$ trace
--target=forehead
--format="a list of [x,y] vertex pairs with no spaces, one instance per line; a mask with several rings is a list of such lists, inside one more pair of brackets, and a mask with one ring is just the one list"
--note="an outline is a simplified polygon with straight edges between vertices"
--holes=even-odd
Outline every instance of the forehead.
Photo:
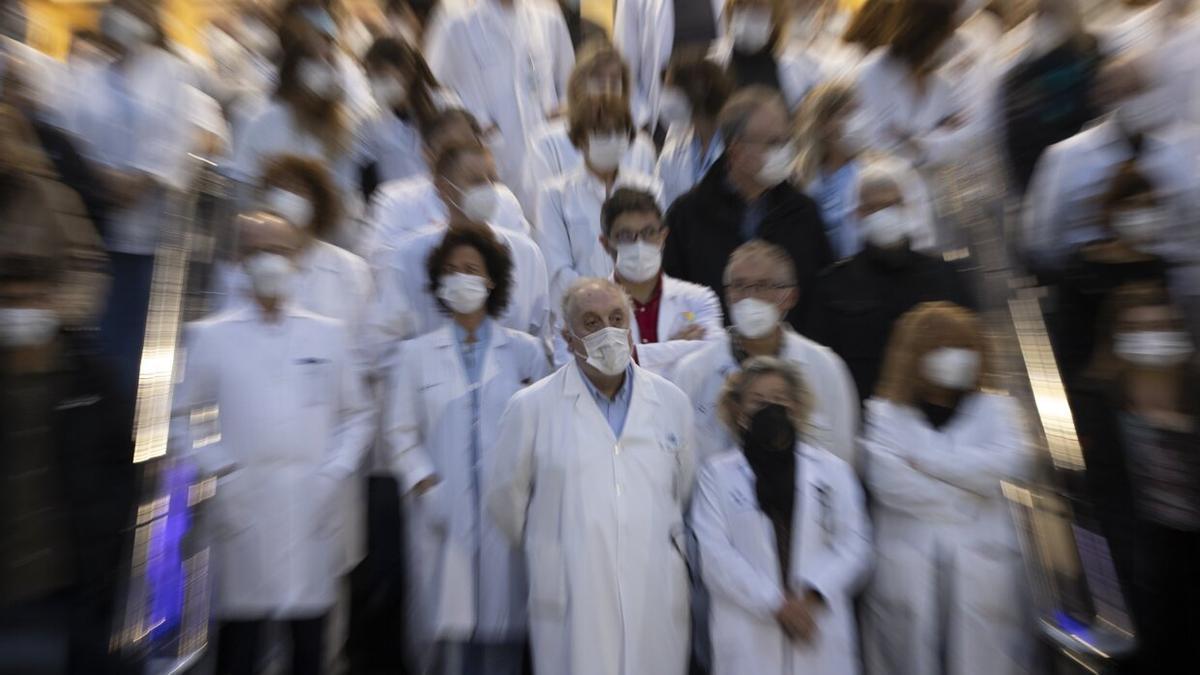
[[772,256],[762,253],[752,253],[745,255],[741,255],[730,264],[728,276],[732,280],[761,279],[774,279],[783,275],[783,265]]
[[624,298],[617,290],[603,287],[589,287],[578,292],[575,297],[574,308],[575,317],[581,317],[591,314],[606,316],[614,312],[625,312]]
[[771,133],[776,133],[786,128],[787,124],[787,116],[785,111],[778,101],[773,100],[758,107],[748,118],[746,128],[747,135],[761,135]]
[[618,216],[612,223],[612,232],[631,231],[639,231],[646,228],[660,225],[660,218],[652,211],[628,211]]
[[452,249],[449,253],[446,259],[446,264],[459,266],[466,265],[479,265],[483,263],[483,256],[474,246],[463,244]]

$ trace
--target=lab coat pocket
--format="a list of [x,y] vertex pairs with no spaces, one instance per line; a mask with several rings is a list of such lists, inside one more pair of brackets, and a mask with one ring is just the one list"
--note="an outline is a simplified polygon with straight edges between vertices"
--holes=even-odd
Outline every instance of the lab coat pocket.
[[532,619],[544,619],[562,617],[565,613],[567,601],[565,562],[560,542],[533,539],[526,548],[530,590],[529,599],[529,612]]
[[299,371],[299,383],[303,405],[307,407],[322,406],[329,404],[332,400],[333,394],[333,368],[329,360],[317,358],[304,358],[296,361]]

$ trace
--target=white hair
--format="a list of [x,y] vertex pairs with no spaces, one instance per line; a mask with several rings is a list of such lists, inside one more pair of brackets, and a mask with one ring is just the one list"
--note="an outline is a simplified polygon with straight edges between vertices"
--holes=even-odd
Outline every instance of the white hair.
[[567,328],[573,330],[573,322],[579,298],[584,292],[592,290],[605,290],[616,294],[621,298],[630,321],[633,321],[633,307],[631,299],[622,286],[609,279],[598,277],[581,277],[573,282],[568,288],[564,294],[561,305],[562,318]]
[[936,244],[936,233],[931,195],[922,177],[908,162],[898,157],[884,155],[874,156],[862,162],[855,182],[850,192],[848,203],[845,208],[848,220],[858,227],[859,222],[858,210],[862,203],[862,195],[869,190],[892,187],[899,191],[903,201],[903,206],[910,223],[910,239],[912,248],[918,250],[933,249]]

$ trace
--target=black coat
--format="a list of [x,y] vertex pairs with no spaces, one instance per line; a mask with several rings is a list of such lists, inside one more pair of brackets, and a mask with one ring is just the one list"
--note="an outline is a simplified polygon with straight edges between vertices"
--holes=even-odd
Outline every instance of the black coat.
[[[741,235],[741,221],[748,204],[727,184],[725,162],[722,156],[698,184],[675,201],[665,217],[670,232],[664,251],[663,268],[667,275],[711,287],[720,298],[728,320],[729,314],[723,291],[723,275],[726,264],[733,251],[746,241]],[[767,200],[767,208],[757,237],[780,246],[790,254],[795,263],[803,301],[788,318],[794,327],[799,327],[804,295],[819,272],[833,262],[833,256],[818,209],[813,200],[786,182],[765,193],[762,198]]]
[[950,301],[966,307],[973,307],[975,303],[967,290],[965,276],[944,259],[906,250],[894,257],[868,245],[862,252],[827,269],[816,281],[802,330],[808,337],[833,349],[846,363],[854,378],[861,400],[871,396],[879,376],[891,329],[897,318],[919,303],[930,301]]

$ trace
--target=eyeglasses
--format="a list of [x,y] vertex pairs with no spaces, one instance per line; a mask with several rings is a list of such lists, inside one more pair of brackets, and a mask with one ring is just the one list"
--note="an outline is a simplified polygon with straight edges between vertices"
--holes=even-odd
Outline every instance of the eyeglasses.
[[795,287],[795,284],[768,282],[752,282],[748,283],[736,282],[725,285],[726,289],[744,295],[757,295],[780,291],[788,290]]
[[648,227],[638,231],[623,231],[612,236],[611,239],[618,244],[631,244],[640,241],[655,241],[663,232],[665,228],[661,226],[656,227]]

